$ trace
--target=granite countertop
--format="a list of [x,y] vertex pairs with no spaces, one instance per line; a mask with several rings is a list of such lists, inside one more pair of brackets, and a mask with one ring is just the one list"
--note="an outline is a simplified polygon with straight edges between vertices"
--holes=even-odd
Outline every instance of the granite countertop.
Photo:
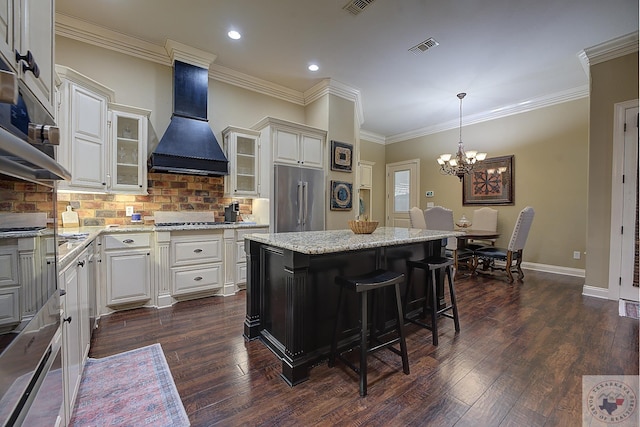
[[244,237],[247,239],[280,248],[306,254],[321,254],[390,246],[436,240],[451,237],[465,235],[461,232],[430,230],[408,228],[380,227],[371,234],[356,234],[349,230],[338,230],[280,233],[255,233]]
[[[262,224],[237,222],[237,223],[209,225],[187,226],[182,225],[157,227],[153,225],[135,224],[114,227],[94,226],[90,226],[71,228],[59,228],[58,233],[59,239],[67,239],[67,242],[58,245],[58,268],[61,270],[83,251],[85,247],[102,234],[109,234],[139,232],[172,231],[191,230],[209,230],[261,228],[268,227],[268,225]],[[25,237],[24,234],[19,237]],[[34,235],[38,235],[36,231]]]

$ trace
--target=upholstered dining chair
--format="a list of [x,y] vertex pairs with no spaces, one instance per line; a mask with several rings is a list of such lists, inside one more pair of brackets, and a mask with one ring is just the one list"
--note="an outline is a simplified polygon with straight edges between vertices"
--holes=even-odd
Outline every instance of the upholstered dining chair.
[[[427,229],[435,230],[454,231],[454,226],[453,211],[440,206],[436,206],[423,211]],[[465,249],[458,250],[458,242],[456,237],[449,237],[447,243],[445,250],[446,255],[454,259],[454,269],[458,271],[458,261],[464,259],[470,259],[473,255],[473,250]]]
[[[513,273],[514,269],[518,274],[518,280],[521,281],[524,277],[521,267],[524,246],[525,246],[535,213],[532,207],[527,206],[520,212],[513,230],[512,235],[507,248],[500,248],[492,246],[485,246],[478,249],[474,250],[474,260],[472,269],[472,273],[476,271],[479,263],[483,263],[483,269],[502,270],[506,271],[510,283],[514,282]],[[500,260],[505,262],[504,268],[495,266],[494,260]]]
[[410,224],[411,228],[426,229],[426,225],[425,220],[424,211],[418,207],[412,207],[409,212]]
[[[472,226],[475,230],[497,231],[498,210],[487,207],[483,207],[473,211]],[[485,245],[495,245],[496,239],[488,239],[484,240],[469,240],[467,246],[471,249],[477,249]]]

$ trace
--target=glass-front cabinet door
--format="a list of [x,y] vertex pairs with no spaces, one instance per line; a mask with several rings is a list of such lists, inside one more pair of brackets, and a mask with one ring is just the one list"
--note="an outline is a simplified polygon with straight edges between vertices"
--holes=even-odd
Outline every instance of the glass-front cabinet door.
[[256,131],[231,127],[227,127],[223,132],[224,144],[224,149],[229,161],[229,176],[225,178],[225,193],[232,197],[239,196],[259,196],[258,163],[259,138],[260,133]]
[[138,108],[111,103],[109,113],[112,138],[111,167],[111,189],[116,192],[147,193],[147,172],[146,163],[148,118],[150,111]]

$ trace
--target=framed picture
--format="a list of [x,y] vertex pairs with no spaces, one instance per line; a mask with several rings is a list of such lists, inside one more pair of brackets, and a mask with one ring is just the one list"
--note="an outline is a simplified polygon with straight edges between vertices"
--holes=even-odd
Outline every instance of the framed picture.
[[352,209],[352,183],[340,181],[335,181],[331,180],[330,210],[339,211],[347,211]]
[[352,163],[353,145],[337,141],[331,140],[331,170],[337,171],[350,172],[352,171]]
[[463,205],[514,205],[514,155],[506,156],[486,159],[476,166],[470,174],[463,177]]

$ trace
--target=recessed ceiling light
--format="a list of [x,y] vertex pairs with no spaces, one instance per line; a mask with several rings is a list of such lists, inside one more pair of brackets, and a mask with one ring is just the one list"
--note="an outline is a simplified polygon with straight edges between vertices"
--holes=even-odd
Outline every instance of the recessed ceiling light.
[[308,68],[310,71],[314,71],[314,72],[319,70],[319,66],[316,64],[310,64],[308,67]]
[[241,34],[238,31],[232,30],[228,32],[228,36],[232,39],[237,40],[241,38]]

